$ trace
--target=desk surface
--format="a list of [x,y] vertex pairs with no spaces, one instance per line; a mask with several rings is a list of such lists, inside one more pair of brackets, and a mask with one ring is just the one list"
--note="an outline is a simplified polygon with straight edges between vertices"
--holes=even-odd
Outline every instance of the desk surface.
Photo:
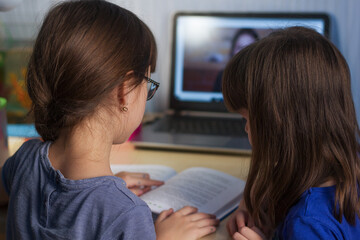
[[[111,153],[110,160],[112,164],[156,164],[165,165],[174,168],[178,173],[188,168],[197,166],[200,167],[206,167],[219,170],[241,179],[245,180],[248,172],[250,161],[249,155],[229,155],[221,154],[192,152],[168,151],[154,150],[138,149],[128,142],[124,144],[114,146]],[[226,223],[229,218],[225,218],[220,224],[216,232],[202,239],[210,240],[215,239],[217,240],[230,239],[226,230]],[[22,143],[21,139],[10,139],[9,142],[10,150],[9,148],[10,154],[14,153]]]

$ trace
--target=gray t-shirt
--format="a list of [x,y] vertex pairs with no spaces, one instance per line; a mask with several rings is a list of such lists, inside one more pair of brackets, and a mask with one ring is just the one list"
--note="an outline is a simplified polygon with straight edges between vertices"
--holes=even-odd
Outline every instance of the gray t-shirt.
[[155,232],[150,209],[144,202],[127,189],[123,180],[114,176],[107,176],[81,180],[68,180],[60,172],[53,169],[48,158],[48,150],[51,142],[42,142],[38,140],[30,140],[22,145],[20,149],[4,164],[2,172],[2,179],[5,188],[10,197],[7,221],[7,239],[75,239],[79,240],[100,239],[156,239]]

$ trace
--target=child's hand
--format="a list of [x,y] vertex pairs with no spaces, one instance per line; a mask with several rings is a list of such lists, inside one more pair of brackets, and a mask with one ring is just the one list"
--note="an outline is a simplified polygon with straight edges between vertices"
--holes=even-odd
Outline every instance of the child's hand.
[[247,211],[244,200],[242,199],[239,205],[239,207],[230,218],[227,223],[227,229],[230,236],[232,236],[242,228],[246,226],[246,227],[250,228],[254,226],[253,220],[252,220]]
[[265,235],[260,229],[255,226],[253,221],[251,217],[250,217],[246,208],[244,200],[242,199],[239,205],[239,207],[234,213],[228,221],[227,224],[227,229],[230,236],[235,240],[260,240],[267,239]]
[[232,235],[232,236],[234,240],[265,240],[266,238],[264,234],[260,229],[255,226],[251,227],[252,228],[248,227],[245,226],[238,230],[240,231]]
[[140,196],[145,193],[149,191],[150,191],[152,186],[159,186],[165,184],[163,183],[165,182],[151,179],[150,178],[149,174],[145,173],[124,172],[120,172],[114,175],[121,178],[126,182],[127,187],[135,194],[138,196]]
[[155,228],[157,236],[157,240],[184,240],[182,239],[190,240],[194,240],[202,237],[211,233],[215,232],[216,227],[219,223],[219,220],[215,218],[215,216],[203,213],[199,213],[196,208],[187,206],[173,213],[173,209],[166,210],[161,212],[157,219],[155,223]]

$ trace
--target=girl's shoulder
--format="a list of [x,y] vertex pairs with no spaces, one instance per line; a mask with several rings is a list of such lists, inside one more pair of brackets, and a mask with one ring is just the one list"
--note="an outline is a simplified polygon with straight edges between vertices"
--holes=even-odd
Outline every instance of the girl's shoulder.
[[26,154],[30,154],[39,150],[43,145],[50,144],[50,142],[44,142],[39,139],[35,138],[37,139],[31,139],[24,142],[14,155],[14,156]]
[[39,139],[31,139],[26,141],[21,145],[21,146],[15,153],[14,155],[9,158],[9,160],[13,161],[19,164],[22,161],[26,160],[29,165],[31,161],[31,160],[35,160],[39,158],[42,154],[47,154],[47,147],[52,143],[50,142],[44,142]]
[[281,238],[282,239],[317,239],[320,235],[322,239],[334,239],[334,235],[338,239],[342,239],[346,236],[351,239],[354,233],[360,235],[360,223],[358,218],[357,223],[354,227],[348,223],[344,217],[341,223],[334,217],[334,203],[336,186],[331,186],[329,187],[317,187],[311,188],[304,192],[298,202],[291,207],[283,223],[278,227],[277,231]]
[[14,155],[8,158],[3,167],[3,171],[8,179],[12,181],[16,174],[21,174],[24,172],[28,172],[32,170],[31,166],[38,164],[42,154],[46,151],[46,145],[50,143],[44,142],[38,139],[33,139],[25,142],[22,145],[15,153]]
[[329,219],[329,217],[333,216],[334,198],[335,196],[336,186],[332,186],[328,187],[314,187],[307,190],[303,193],[297,203],[292,206],[289,211],[285,219],[289,221],[289,220],[299,218],[312,218],[318,220],[325,220]]

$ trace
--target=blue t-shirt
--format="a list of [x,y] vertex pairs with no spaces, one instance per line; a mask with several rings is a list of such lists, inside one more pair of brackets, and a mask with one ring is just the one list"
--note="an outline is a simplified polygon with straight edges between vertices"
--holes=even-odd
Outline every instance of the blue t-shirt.
[[21,148],[4,164],[2,172],[2,179],[5,188],[10,197],[8,208],[7,225],[6,235],[8,239],[75,239],[79,240],[100,239],[156,239],[155,232],[150,209],[144,202],[127,189],[123,180],[114,176],[108,176],[79,180],[68,180],[60,172],[53,169],[48,158],[48,150],[51,143],[32,140],[23,144]]
[[360,240],[360,221],[358,217],[356,219],[356,225],[350,225],[343,216],[342,222],[337,221],[333,214],[336,186],[332,186],[330,187],[311,188],[303,193],[300,199],[289,211],[283,223],[277,228],[277,234],[280,239],[290,239],[294,240],[313,239],[322,239],[326,240],[335,239]]

